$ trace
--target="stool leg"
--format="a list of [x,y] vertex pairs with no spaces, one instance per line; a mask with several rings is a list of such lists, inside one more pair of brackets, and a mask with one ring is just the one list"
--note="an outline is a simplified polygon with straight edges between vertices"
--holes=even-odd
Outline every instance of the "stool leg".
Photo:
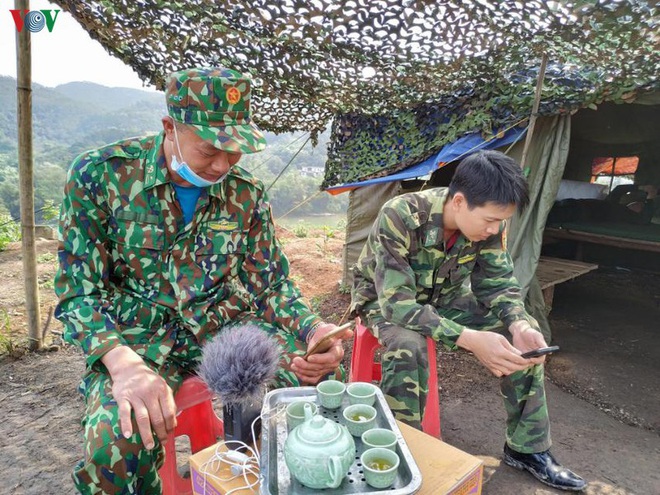
[[216,427],[214,420],[218,421],[210,401],[208,401],[194,407],[194,411],[190,415],[194,417],[195,424],[193,424],[187,433],[190,439],[192,454],[196,453],[217,442]]
[[163,465],[159,471],[159,475],[161,479],[162,491],[162,495],[177,495],[176,487],[178,475],[175,446],[175,435],[170,433],[165,448],[165,460]]
[[378,341],[361,322],[358,317],[356,320],[355,330],[349,375],[349,382],[359,381],[370,382],[374,380],[380,380],[380,363],[374,363],[375,350],[380,346]]
[[[355,332],[349,377],[349,382],[360,381],[370,382],[374,380],[380,381],[382,376],[382,364],[374,360],[375,352],[381,346],[378,341],[361,322],[358,317],[356,321]],[[422,428],[425,433],[440,438],[441,433],[440,426],[440,412],[436,352],[435,341],[427,336],[427,352],[429,367],[428,392],[424,414],[422,421]]]
[[434,437],[441,438],[440,419],[440,410],[438,382],[436,344],[432,338],[427,337],[427,351],[429,367],[428,392],[424,414],[422,422],[422,428],[424,432]]
[[162,481],[163,495],[188,495],[193,493],[191,478],[182,478],[178,473],[176,450],[176,438],[182,436],[189,436],[191,453],[195,453],[215,444],[218,438],[223,436],[223,423],[216,415],[213,409],[212,394],[198,377],[186,379],[175,396],[175,401],[180,412],[177,416],[177,426],[174,432],[168,436],[168,440],[165,446],[165,461],[159,472]]

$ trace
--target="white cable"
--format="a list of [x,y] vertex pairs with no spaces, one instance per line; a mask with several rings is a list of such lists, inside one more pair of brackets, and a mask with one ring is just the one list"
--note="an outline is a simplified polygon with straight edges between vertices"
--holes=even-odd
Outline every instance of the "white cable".
[[[200,466],[200,471],[203,476],[203,493],[206,493],[207,477],[222,482],[231,481],[242,476],[246,485],[229,490],[225,495],[229,495],[237,491],[250,489],[259,483],[259,466],[260,456],[258,450],[241,441],[235,440],[219,441],[212,456]],[[252,422],[251,429],[253,444],[257,445],[255,430],[255,424],[258,419],[269,421],[284,412],[286,408],[280,403],[274,413],[267,417],[260,415]],[[225,478],[213,473],[221,470],[224,465],[228,466],[233,476]],[[256,477],[252,483],[248,478],[250,474]],[[245,451],[237,450],[241,448]]]
[[[243,476],[244,481],[245,485],[241,487],[237,487],[224,494],[229,495],[237,491],[243,490],[250,489],[256,485],[259,481],[259,473],[249,468],[244,471]],[[251,474],[255,476],[255,481],[250,482],[247,477],[248,474]]]
[[[238,489],[250,488],[258,482],[258,472],[255,472],[255,468],[258,469],[258,458],[255,450],[251,447],[243,442],[237,441],[225,441],[217,443],[214,453],[200,468],[201,473],[204,479],[203,488],[203,492],[206,493],[206,484],[209,477],[218,481],[224,482],[234,480],[242,475],[245,482],[246,486],[235,489],[230,492],[234,492]],[[228,465],[233,475],[227,478],[213,474],[221,469],[223,464]],[[247,474],[252,474],[256,476],[257,481],[251,482],[247,479]],[[245,448],[246,453],[230,448],[233,446]],[[224,447],[225,450],[220,450]]]

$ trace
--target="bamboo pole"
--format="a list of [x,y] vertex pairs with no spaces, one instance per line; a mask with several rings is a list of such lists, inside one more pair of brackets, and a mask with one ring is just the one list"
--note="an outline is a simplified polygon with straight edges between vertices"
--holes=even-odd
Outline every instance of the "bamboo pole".
[[540,67],[536,85],[535,96],[532,111],[530,118],[520,164],[521,167],[524,171],[526,164],[527,158],[533,135],[541,98],[541,95],[548,57],[546,53],[543,53]]
[[[17,33],[17,109],[20,206],[23,265],[26,296],[26,309],[28,317],[29,346],[31,350],[39,350],[43,345],[43,340],[39,325],[40,321],[35,236],[33,173],[32,122],[31,57],[31,43],[30,32],[25,25],[22,30]],[[22,10],[29,10],[29,0],[15,0],[15,9]]]

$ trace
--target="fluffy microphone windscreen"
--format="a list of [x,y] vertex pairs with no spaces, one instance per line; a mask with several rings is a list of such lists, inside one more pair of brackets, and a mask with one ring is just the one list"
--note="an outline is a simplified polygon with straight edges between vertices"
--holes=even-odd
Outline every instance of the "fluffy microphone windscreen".
[[280,347],[275,340],[268,336],[266,332],[254,324],[247,324],[222,328],[212,340],[204,346],[202,353],[202,360],[198,372],[209,388],[221,398],[223,405],[246,405],[262,398],[264,386],[273,379],[276,371],[281,353]]

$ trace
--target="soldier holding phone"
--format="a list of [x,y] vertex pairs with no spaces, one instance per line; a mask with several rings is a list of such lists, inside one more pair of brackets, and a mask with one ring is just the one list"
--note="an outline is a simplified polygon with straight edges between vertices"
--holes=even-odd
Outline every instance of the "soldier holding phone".
[[[586,484],[584,480],[559,464],[550,453],[550,429],[544,389],[544,355],[526,358],[522,354],[547,346],[535,319],[526,312],[520,287],[513,274],[513,265],[506,246],[506,221],[529,203],[527,183],[518,164],[500,152],[486,151],[473,154],[460,163],[448,188],[439,188],[401,195],[387,202],[381,210],[355,268],[352,295],[352,314],[361,317],[386,349],[382,357],[383,371],[381,387],[396,418],[420,429],[427,392],[428,370],[426,339],[427,335],[451,349],[460,347],[472,352],[491,373],[501,378],[501,390],[508,417],[503,461],[516,468],[527,470],[543,483],[564,490],[581,490]],[[509,332],[510,340],[495,330],[503,327]]]

